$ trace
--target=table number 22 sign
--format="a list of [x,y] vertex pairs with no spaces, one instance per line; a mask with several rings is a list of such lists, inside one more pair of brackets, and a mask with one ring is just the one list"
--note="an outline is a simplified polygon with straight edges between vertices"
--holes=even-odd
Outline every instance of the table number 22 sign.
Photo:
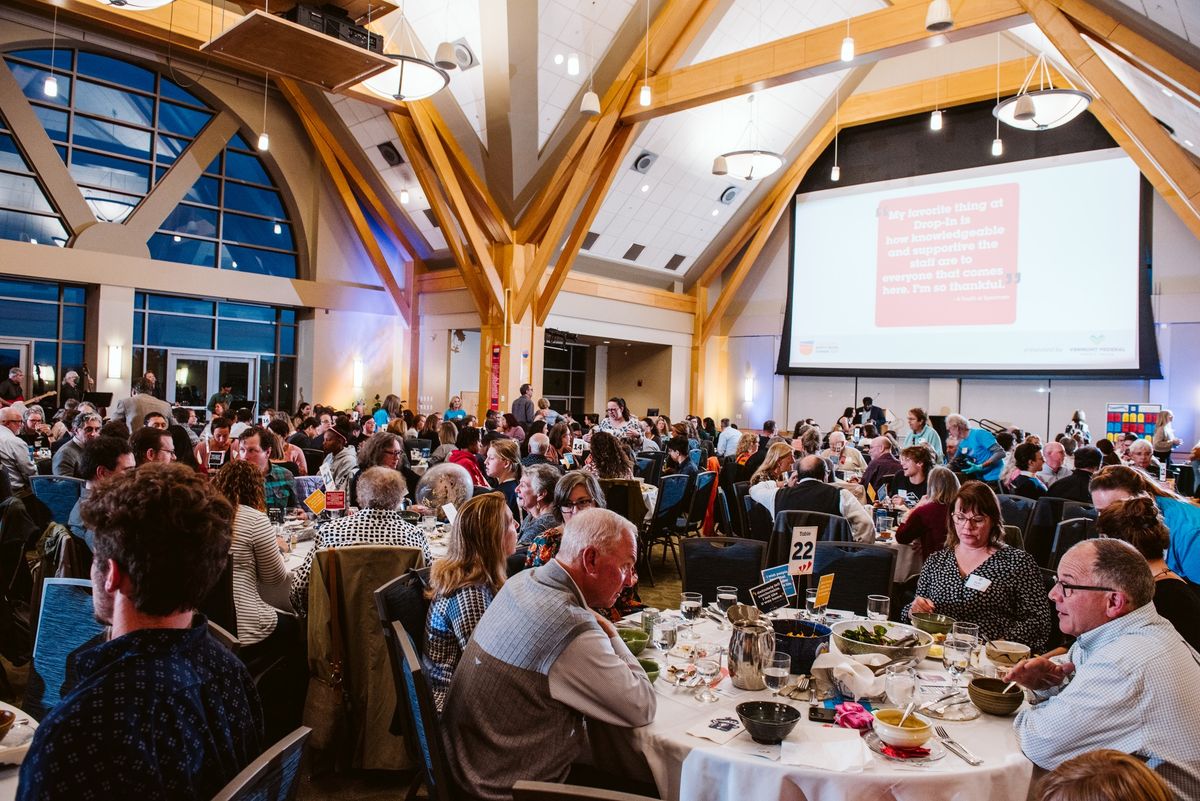
[[791,545],[789,555],[788,573],[793,576],[808,575],[813,573],[815,548],[818,530],[817,526],[794,526],[792,530]]

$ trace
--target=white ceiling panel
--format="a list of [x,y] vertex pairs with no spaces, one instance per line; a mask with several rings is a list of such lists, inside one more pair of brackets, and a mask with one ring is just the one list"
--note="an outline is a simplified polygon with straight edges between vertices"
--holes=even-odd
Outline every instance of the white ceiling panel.
[[[574,99],[582,87],[587,84],[591,63],[602,60],[618,30],[635,7],[639,13],[644,13],[643,5],[632,0],[539,0],[538,37],[538,150],[545,145],[569,108],[575,114]],[[579,60],[579,73],[574,76],[568,74],[568,60],[572,54]],[[603,94],[604,88],[600,86],[598,93]]]
[[1126,6],[1168,30],[1196,45],[1200,45],[1200,2],[1196,0],[1119,0]]

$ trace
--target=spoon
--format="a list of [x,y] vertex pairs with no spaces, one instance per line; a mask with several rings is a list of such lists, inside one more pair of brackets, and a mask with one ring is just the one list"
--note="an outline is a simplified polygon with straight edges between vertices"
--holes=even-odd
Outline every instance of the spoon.
[[1008,693],[1012,688],[1019,683],[1015,680],[1008,683],[1003,690],[1002,693]]
[[901,729],[905,721],[912,712],[916,702],[915,701],[910,701],[896,726]]

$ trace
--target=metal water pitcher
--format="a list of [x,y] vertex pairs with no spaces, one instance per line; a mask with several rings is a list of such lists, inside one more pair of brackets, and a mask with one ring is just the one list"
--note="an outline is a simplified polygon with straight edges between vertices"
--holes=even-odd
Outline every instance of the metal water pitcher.
[[770,622],[764,619],[741,620],[734,623],[728,653],[728,670],[733,687],[746,690],[762,690],[766,687],[762,671],[770,662],[775,650],[775,634]]

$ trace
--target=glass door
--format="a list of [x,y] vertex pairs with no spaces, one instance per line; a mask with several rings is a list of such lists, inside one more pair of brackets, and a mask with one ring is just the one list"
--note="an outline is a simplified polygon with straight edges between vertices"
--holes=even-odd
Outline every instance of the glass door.
[[31,356],[32,348],[32,342],[27,340],[7,339],[0,339],[0,381],[7,380],[10,368],[19,367],[25,374],[22,384],[23,393],[26,397],[30,394],[23,389],[29,386],[29,366],[32,362]]
[[195,352],[168,350],[166,385],[168,402],[198,409],[205,408],[210,397],[225,387],[230,387],[234,401],[256,401],[258,384],[258,357],[207,352]]

